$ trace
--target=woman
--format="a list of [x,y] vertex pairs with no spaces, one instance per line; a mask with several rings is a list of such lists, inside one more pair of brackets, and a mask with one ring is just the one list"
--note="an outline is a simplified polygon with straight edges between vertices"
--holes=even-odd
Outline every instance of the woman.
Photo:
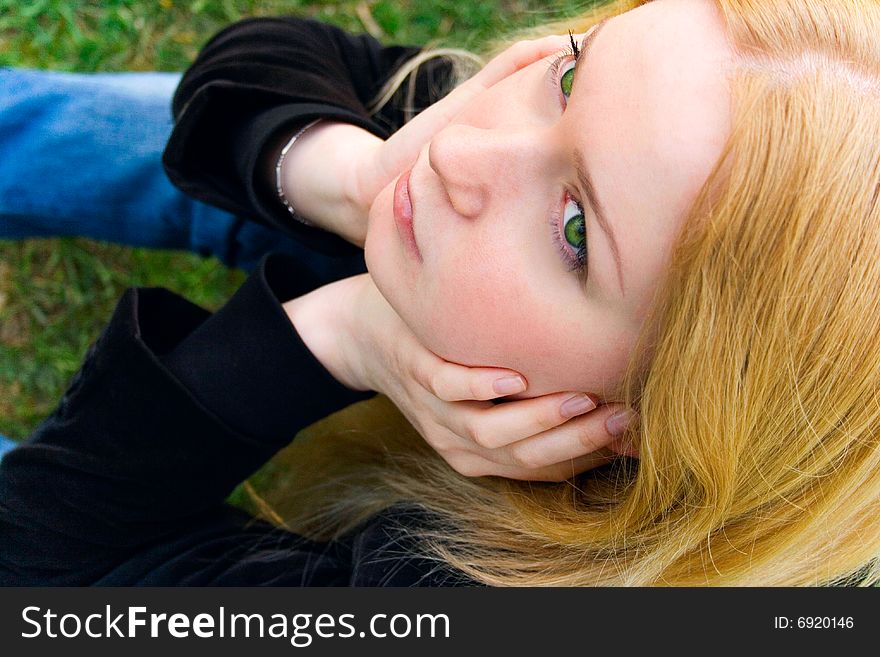
[[[396,556],[401,546],[386,544],[392,525],[415,514],[396,511],[378,516],[359,531],[328,546],[274,531],[220,504],[233,486],[290,439],[296,429],[367,395],[354,393],[332,378],[305,346],[279,303],[318,286],[323,274],[310,262],[268,259],[230,303],[212,318],[177,298],[154,290],[133,290],[121,302],[108,328],[90,353],[55,414],[41,426],[31,440],[5,457],[1,479],[4,502],[4,583],[187,583],[390,584],[448,582],[451,574],[413,555]],[[372,332],[374,341],[394,327],[386,321],[364,323],[358,308],[376,308],[375,297],[344,306],[349,313],[334,312],[335,331],[323,321],[321,331],[362,333],[352,319]],[[450,383],[479,384],[475,392],[490,398],[506,391],[492,389],[500,371],[487,368],[474,382],[468,368],[448,366]],[[491,76],[503,76],[524,56],[522,47],[498,58],[478,80],[488,85]],[[162,229],[151,224],[155,208],[138,208],[137,220],[150,241]],[[371,372],[388,367],[372,356]],[[131,196],[137,196],[137,177],[131,176]],[[128,214],[120,211],[117,223],[128,223]],[[326,31],[326,27],[310,23],[310,29]],[[307,321],[300,315],[295,322],[303,328]],[[395,314],[385,315],[403,326]],[[272,545],[271,555],[259,547]]]
[[[479,93],[419,150],[412,171],[394,177],[410,182],[416,249],[399,211],[400,240],[392,240],[389,180],[383,187],[358,174],[353,190],[379,190],[370,205],[365,254],[378,289],[418,338],[439,355],[465,364],[497,359],[527,376],[530,395],[568,386],[622,399],[640,410],[638,469],[627,459],[587,473],[575,487],[464,479],[417,458],[357,471],[352,485],[324,498],[338,534],[392,500],[411,501],[424,517],[399,536],[415,553],[489,584],[768,584],[869,583],[877,579],[879,465],[875,397],[876,285],[871,285],[878,243],[871,229],[878,175],[875,93],[877,8],[872,4],[780,2],[752,5],[656,0],[593,29],[588,83],[561,75],[560,117],[527,93],[545,80],[535,61]],[[381,369],[353,366],[362,360],[324,345],[318,328],[339,320],[329,309],[340,299],[383,308],[367,280],[355,277],[284,304],[305,344],[335,377],[352,388],[369,387]],[[530,202],[520,185],[531,184],[547,195],[570,173],[577,180],[577,146],[593,176],[590,215],[563,189],[554,221],[556,255],[574,270],[588,262],[587,300],[573,271],[554,270],[531,230],[534,213],[558,204]],[[518,463],[553,457],[537,435]],[[265,162],[258,156],[239,178],[260,186]],[[303,207],[282,174],[281,193],[312,222],[322,221]],[[478,313],[489,305],[504,325],[479,328]],[[584,117],[603,108],[616,124],[599,128],[599,117]],[[484,449],[499,448],[491,436],[473,432]],[[501,329],[512,326],[525,344],[508,339]],[[513,301],[493,295],[503,281]],[[626,173],[634,187],[611,186]],[[455,328],[462,321],[469,329],[466,343]],[[377,479],[385,486],[378,494],[366,495]],[[589,335],[593,349],[573,338]],[[552,302],[572,307],[560,315]],[[485,474],[482,462],[468,472]],[[583,374],[583,361],[598,371]],[[830,41],[846,33],[845,45]]]

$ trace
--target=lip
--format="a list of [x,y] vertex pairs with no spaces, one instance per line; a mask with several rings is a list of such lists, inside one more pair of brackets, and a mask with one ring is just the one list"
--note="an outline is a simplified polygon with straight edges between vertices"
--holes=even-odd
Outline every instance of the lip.
[[415,236],[413,228],[413,210],[409,187],[409,182],[412,166],[406,171],[400,175],[395,185],[393,199],[393,211],[396,228],[407,250],[413,258],[421,263],[422,257]]

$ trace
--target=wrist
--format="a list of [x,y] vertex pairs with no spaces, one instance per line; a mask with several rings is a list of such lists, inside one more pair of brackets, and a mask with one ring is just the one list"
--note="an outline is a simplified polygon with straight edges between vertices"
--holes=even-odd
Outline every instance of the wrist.
[[323,120],[304,132],[285,156],[280,172],[281,192],[298,214],[312,224],[339,235],[348,241],[362,247],[364,243],[369,205],[360,195],[356,177],[359,163],[383,141],[365,129],[348,123]]
[[288,198],[285,192],[282,173],[287,156],[298,140],[305,141],[304,135],[308,130],[312,129],[322,121],[319,119],[315,119],[297,130],[281,149],[277,157],[275,168],[275,187],[278,198],[294,219],[308,226],[314,225],[297,211]]

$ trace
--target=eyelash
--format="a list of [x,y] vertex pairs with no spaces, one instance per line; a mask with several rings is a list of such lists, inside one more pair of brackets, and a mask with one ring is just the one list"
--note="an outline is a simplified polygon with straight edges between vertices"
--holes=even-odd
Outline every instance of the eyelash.
[[[577,206],[579,213],[586,218],[583,206],[579,199],[570,193],[566,191],[566,202],[563,206],[561,214],[554,212],[551,221],[551,230],[553,239],[562,254],[564,259],[569,266],[569,271],[578,271],[582,283],[586,284],[588,270],[587,265],[587,244],[586,240],[576,253],[572,256],[572,248],[562,234],[564,227],[562,223],[565,219],[565,206],[570,198]],[[570,46],[560,52],[550,65],[550,80],[554,90],[557,94],[561,94],[560,86],[559,71],[563,61],[569,57],[573,57],[576,64],[580,56],[580,51],[570,30],[569,32]]]
[[576,64],[580,56],[580,51],[576,42],[570,30],[569,29],[570,45],[561,51],[550,65],[550,73],[551,81],[554,85],[554,89],[558,91],[558,75],[559,69],[563,61],[568,57],[573,57]]

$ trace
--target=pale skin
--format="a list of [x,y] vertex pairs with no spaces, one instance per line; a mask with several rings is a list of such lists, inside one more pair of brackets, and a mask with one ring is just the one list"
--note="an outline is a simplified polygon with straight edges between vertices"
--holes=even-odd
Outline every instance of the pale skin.
[[[364,247],[370,274],[337,282],[284,305],[307,345],[338,379],[350,387],[384,391],[452,467],[467,475],[497,475],[523,479],[559,480],[609,461],[616,453],[638,454],[609,431],[608,418],[623,409],[613,399],[686,212],[718,158],[729,131],[730,92],[724,74],[733,57],[721,16],[709,0],[656,0],[596,28],[588,54],[561,60],[558,75],[580,68],[568,95],[547,67],[568,41],[568,35],[521,43],[494,59],[480,74],[425,111],[384,142],[353,125],[321,125],[298,146],[287,176],[306,217]],[[407,250],[393,219],[392,196],[396,179],[409,169],[413,222],[420,258]],[[316,153],[357,153],[343,179],[306,168]],[[577,151],[591,175],[595,195],[616,241],[620,267],[577,173]],[[486,401],[501,396],[494,382],[519,376],[526,389],[506,391],[512,402],[498,406]],[[564,222],[579,222],[577,200],[583,208],[584,242],[573,242]],[[580,246],[585,256],[586,272],[573,271]]]

